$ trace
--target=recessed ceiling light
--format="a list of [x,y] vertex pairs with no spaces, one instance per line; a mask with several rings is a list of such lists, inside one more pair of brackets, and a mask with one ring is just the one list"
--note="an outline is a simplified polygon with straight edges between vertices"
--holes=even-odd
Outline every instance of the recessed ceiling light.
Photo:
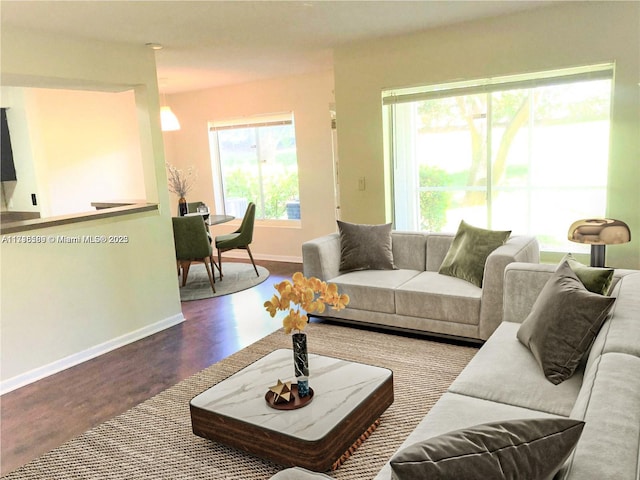
[[159,50],[163,49],[163,45],[156,43],[146,43],[145,45],[153,50]]

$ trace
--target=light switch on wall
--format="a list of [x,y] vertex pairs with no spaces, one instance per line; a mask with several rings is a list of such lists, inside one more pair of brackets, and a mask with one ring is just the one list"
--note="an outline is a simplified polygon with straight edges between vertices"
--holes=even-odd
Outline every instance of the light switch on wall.
[[367,188],[366,187],[365,177],[363,176],[364,177],[359,177],[358,182],[358,190],[363,191]]

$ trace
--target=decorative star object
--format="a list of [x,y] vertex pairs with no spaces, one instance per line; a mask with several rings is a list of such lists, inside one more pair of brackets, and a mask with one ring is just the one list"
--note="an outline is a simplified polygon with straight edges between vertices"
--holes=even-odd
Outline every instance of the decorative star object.
[[291,399],[291,381],[283,383],[279,378],[277,384],[273,386],[269,387],[269,390],[274,393],[274,403],[278,403],[289,402]]

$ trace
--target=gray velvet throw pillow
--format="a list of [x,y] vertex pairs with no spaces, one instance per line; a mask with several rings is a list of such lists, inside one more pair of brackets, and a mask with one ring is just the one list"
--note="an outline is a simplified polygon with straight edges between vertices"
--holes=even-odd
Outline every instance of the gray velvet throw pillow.
[[486,260],[491,252],[506,242],[512,231],[495,231],[478,228],[461,221],[459,228],[440,268],[438,273],[462,279],[481,288]]
[[588,291],[565,260],[545,285],[535,302],[531,311],[520,327],[517,333],[518,340],[530,350],[543,371],[546,378],[554,384],[559,384],[571,376],[588,350],[607,317],[616,298],[601,295]]
[[446,479],[473,480],[498,480],[502,479],[519,480],[546,480],[551,478],[562,466],[579,440],[585,422],[566,418],[536,418],[488,423],[447,433],[412,445],[395,454],[390,461],[393,480],[442,480]]
[[336,221],[339,227],[341,252],[340,265],[340,271],[345,272],[368,269],[379,270],[395,269],[392,250],[391,224],[374,225],[360,224],[354,224],[341,221]]

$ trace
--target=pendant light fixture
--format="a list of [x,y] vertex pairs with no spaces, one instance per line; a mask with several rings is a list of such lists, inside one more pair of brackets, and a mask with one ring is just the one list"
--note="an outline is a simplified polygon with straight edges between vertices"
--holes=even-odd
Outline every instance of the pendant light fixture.
[[[171,109],[166,103],[166,98],[164,93],[162,93],[162,102],[160,111],[161,129],[163,131],[173,131],[180,130],[180,124],[178,119]],[[155,43],[147,43],[146,46],[150,48],[155,52],[160,50],[164,47],[162,45]],[[166,82],[166,78],[159,79]]]
[[161,112],[160,110],[161,118],[161,127],[162,131],[173,131],[180,130],[180,124],[178,119],[169,106],[161,106]]

